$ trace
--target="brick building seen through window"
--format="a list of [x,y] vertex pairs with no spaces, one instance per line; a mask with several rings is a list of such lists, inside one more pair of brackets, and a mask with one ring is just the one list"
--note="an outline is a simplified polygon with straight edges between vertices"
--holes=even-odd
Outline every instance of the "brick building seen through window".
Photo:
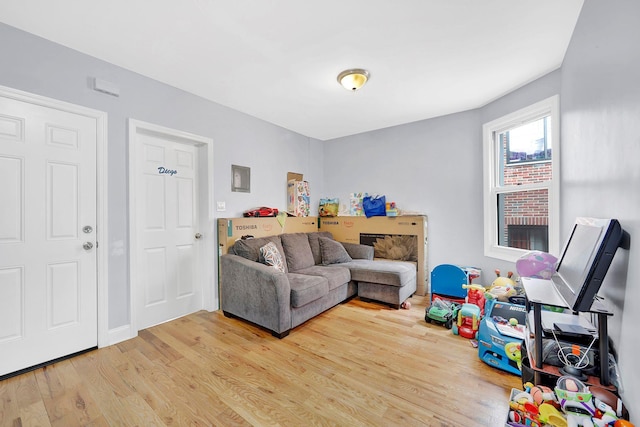
[[[549,200],[547,188],[501,193],[498,198],[498,212],[501,213],[499,220],[500,224],[499,245],[528,250],[538,250],[547,252],[549,247],[548,238],[548,228],[549,214],[548,210]],[[509,140],[509,132],[500,133],[503,164],[501,173],[504,186],[531,184],[550,181],[552,176],[551,147],[547,145],[545,123],[544,141],[536,141],[540,146],[539,150],[530,154],[510,151]],[[538,120],[546,122],[547,118]]]

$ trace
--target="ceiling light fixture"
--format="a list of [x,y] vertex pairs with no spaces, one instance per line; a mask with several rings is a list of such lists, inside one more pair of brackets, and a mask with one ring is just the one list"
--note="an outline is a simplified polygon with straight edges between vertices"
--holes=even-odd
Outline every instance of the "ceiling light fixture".
[[337,80],[344,88],[351,91],[355,91],[361,88],[368,80],[370,76],[369,71],[362,69],[350,69],[342,72],[338,75]]

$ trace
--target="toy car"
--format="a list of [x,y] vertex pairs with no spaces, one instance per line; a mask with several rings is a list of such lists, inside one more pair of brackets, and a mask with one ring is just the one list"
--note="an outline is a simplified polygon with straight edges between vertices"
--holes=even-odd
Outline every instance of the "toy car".
[[448,329],[451,329],[453,323],[457,316],[458,311],[461,306],[457,303],[438,298],[437,298],[432,301],[430,306],[426,309],[425,320],[428,323],[434,322],[442,324]]
[[273,217],[277,216],[279,212],[277,208],[263,207],[259,207],[249,210],[245,211],[243,214],[244,217]]
[[481,320],[478,333],[478,357],[490,366],[521,376],[522,342],[525,336],[526,310],[524,305],[505,303],[494,299],[487,302],[486,316]]

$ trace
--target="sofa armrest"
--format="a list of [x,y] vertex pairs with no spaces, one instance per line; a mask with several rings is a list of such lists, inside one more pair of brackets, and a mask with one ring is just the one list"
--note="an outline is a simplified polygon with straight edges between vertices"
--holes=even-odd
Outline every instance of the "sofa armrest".
[[290,298],[290,285],[286,274],[278,271],[272,267],[232,254],[220,255],[220,287],[221,309],[226,312],[262,326],[279,334],[291,329]]
[[344,242],[340,242],[343,246],[349,255],[353,259],[362,259],[373,260],[374,256],[374,247],[370,246],[359,244]]

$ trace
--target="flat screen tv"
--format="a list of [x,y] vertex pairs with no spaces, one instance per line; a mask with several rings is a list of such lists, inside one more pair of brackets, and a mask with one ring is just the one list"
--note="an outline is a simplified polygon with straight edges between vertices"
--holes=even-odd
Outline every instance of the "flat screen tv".
[[606,275],[617,249],[623,241],[624,231],[616,219],[577,218],[565,246],[557,267],[557,273],[553,276],[552,281],[572,311],[589,311]]

